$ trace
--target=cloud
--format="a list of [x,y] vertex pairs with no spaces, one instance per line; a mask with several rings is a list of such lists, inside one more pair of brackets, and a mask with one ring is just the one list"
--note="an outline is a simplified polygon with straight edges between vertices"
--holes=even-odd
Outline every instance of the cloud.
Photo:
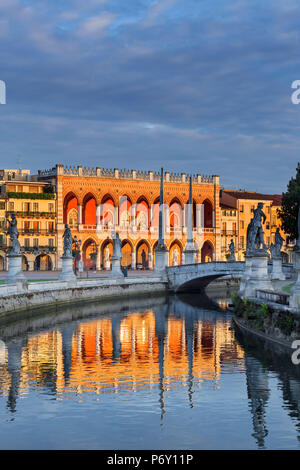
[[25,155],[27,163],[37,169],[43,154],[50,166],[58,161],[70,163],[84,159],[92,165],[101,160],[104,166],[122,166],[124,161],[132,167],[147,168],[164,166],[170,170],[220,174],[222,183],[256,189],[273,188],[274,192],[283,190],[297,163],[300,140],[300,106],[291,105],[291,82],[300,78],[297,40],[300,15],[300,6],[291,0],[287,3],[266,0],[263,6],[256,0],[250,3],[234,0],[189,0],[185,1],[113,0],[106,2],[70,0],[59,4],[49,0],[39,2],[27,0],[26,6],[19,0],[3,0],[0,5],[2,31],[0,57],[2,66],[0,78],[7,83],[7,105],[0,107],[0,154],[12,161],[18,153]]
[[88,37],[91,36],[97,36],[105,31],[111,24],[114,20],[116,15],[108,12],[104,12],[99,15],[89,18],[83,22],[81,24],[78,30],[78,35]]
[[153,3],[151,3],[147,12],[146,16],[142,22],[142,26],[146,27],[150,27],[154,25],[161,16],[167,11],[171,9],[177,5],[181,0],[158,0]]

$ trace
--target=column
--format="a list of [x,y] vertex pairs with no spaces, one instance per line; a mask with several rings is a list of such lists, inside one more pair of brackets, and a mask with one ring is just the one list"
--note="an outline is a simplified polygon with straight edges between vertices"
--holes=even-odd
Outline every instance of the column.
[[136,231],[136,204],[132,204],[131,208],[132,222],[132,230],[135,231]]
[[169,234],[170,232],[170,214],[169,205],[167,204],[164,205],[165,209],[165,233]]
[[190,177],[189,197],[189,201],[187,209],[187,242],[186,247],[184,251],[185,255],[185,263],[188,264],[193,264],[197,262],[196,258],[197,252],[193,239],[193,210],[192,187],[192,177]]
[[96,265],[96,270],[101,270],[101,250],[99,245],[97,250]]
[[101,221],[101,205],[98,204],[96,207],[96,229],[98,230],[100,229]]
[[119,223],[119,216],[118,218],[119,209],[117,205],[114,209],[114,224],[115,230],[118,225]]
[[82,205],[79,205],[78,203],[78,225],[81,225],[82,223]]
[[152,249],[150,249],[148,257],[148,265],[149,269],[153,269],[153,256],[151,250]]
[[135,270],[136,268],[136,255],[134,249],[133,250],[131,256],[131,269]]

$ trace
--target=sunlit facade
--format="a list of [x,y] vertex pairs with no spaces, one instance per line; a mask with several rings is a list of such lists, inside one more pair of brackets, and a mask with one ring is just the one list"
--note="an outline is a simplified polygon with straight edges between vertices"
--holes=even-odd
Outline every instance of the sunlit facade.
[[276,211],[281,207],[281,195],[267,195],[254,192],[222,190],[220,200],[221,222],[221,245],[222,259],[225,260],[229,257],[229,245],[232,238],[234,242],[236,253],[236,259],[239,261],[244,261],[246,248],[247,234],[247,228],[253,215],[253,211],[256,209],[259,202],[263,203],[263,211],[266,216],[266,220],[263,226],[265,244],[270,247],[271,243],[275,244],[275,233],[278,226],[280,229],[280,233],[285,241],[281,251],[285,253],[284,261],[289,262],[291,249],[286,244],[287,236],[281,228],[281,222]]
[[56,229],[56,193],[47,192],[49,185],[45,182],[38,181],[36,177],[30,175],[30,170],[0,170],[0,270],[7,269],[7,255],[10,248],[10,241],[7,234],[8,225],[6,219],[10,219],[13,212],[16,216],[22,255],[22,264],[23,270],[53,270],[57,268],[56,245],[57,238]]
[[[62,238],[65,223],[69,224],[73,234],[81,243],[81,257],[86,269],[110,269],[110,261],[112,254],[112,231],[118,231],[122,242],[122,264],[132,269],[153,268],[155,264],[155,249],[157,245],[158,237],[160,174],[155,172],[118,170],[108,170],[99,168],[67,167],[58,164],[52,170],[39,171],[38,179],[51,183],[57,190],[58,266],[63,251]],[[193,186],[193,225],[194,241],[198,247],[198,262],[218,260],[220,256],[219,176],[204,176],[199,174],[192,176]],[[187,207],[189,192],[189,176],[185,174],[171,174],[165,171],[165,199],[164,203],[165,223],[164,228],[165,240],[169,253],[169,265],[181,264],[184,260],[184,252],[187,241]]]

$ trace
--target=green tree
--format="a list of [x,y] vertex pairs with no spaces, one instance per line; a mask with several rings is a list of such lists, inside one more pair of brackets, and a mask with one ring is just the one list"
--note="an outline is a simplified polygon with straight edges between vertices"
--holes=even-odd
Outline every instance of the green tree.
[[298,212],[300,204],[300,162],[297,169],[296,178],[292,177],[289,182],[287,187],[287,191],[282,194],[282,202],[281,209],[278,209],[278,215],[281,220],[281,224],[284,231],[288,236],[289,240],[293,240],[298,238]]

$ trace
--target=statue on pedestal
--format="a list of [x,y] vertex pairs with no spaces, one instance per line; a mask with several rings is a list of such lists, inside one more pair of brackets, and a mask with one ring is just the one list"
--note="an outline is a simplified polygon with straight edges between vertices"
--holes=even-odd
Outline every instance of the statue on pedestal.
[[7,219],[7,221],[9,224],[9,228],[7,234],[10,238],[12,245],[11,251],[10,252],[10,256],[17,256],[21,255],[20,246],[20,244],[18,240],[19,234],[18,230],[17,229],[17,222],[16,217],[14,213],[12,213],[11,216],[11,220]]
[[122,256],[122,246],[120,238],[118,233],[117,232],[113,232],[112,234],[113,240],[113,257],[118,259],[121,260]]
[[72,249],[73,241],[71,231],[68,224],[65,224],[65,230],[63,235],[64,243],[64,250],[63,257],[72,257]]
[[229,260],[231,261],[235,261],[235,246],[232,238],[231,241],[229,245],[230,255],[230,256]]
[[281,250],[284,240],[280,233],[279,228],[276,229],[275,238],[275,256],[280,257]]

